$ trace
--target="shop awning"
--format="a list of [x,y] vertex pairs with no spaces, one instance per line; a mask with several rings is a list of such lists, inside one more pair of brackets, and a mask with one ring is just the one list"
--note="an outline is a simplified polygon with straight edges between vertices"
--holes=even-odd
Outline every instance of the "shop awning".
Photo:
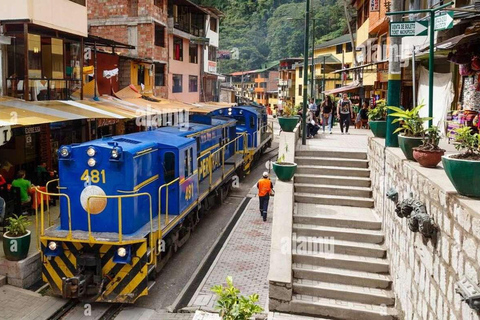
[[59,100],[43,101],[27,101],[5,97],[0,97],[0,124],[5,125],[32,125],[49,123],[72,120],[87,119],[123,119],[134,118],[137,116],[134,108],[119,104],[112,105],[111,103],[87,101],[86,100],[78,101],[74,101],[70,100],[66,101]]
[[355,85],[349,85],[334,89],[321,92],[327,95],[334,94],[336,94],[350,91],[354,91],[360,88],[362,86],[358,84],[353,84]]
[[371,63],[361,65],[352,67],[339,70],[337,70],[330,73],[339,73],[346,72],[354,70],[366,68],[372,66],[383,63],[388,62],[388,60],[382,60],[384,61],[379,61]]

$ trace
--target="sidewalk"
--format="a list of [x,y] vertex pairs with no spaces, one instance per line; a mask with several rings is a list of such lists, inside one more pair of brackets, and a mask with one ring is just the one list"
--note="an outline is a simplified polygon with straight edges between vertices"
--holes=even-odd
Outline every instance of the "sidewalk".
[[232,276],[234,284],[241,292],[242,295],[259,294],[259,305],[266,309],[268,298],[268,283],[267,278],[269,267],[272,213],[273,209],[273,201],[270,202],[267,218],[267,222],[263,222],[259,212],[259,200],[256,192],[256,185],[250,191],[248,196],[252,198],[241,218],[240,218],[216,259],[207,274],[189,303],[188,307],[199,308],[203,310],[213,310],[216,302],[215,294],[211,290],[212,286],[221,284],[225,285],[227,276]]

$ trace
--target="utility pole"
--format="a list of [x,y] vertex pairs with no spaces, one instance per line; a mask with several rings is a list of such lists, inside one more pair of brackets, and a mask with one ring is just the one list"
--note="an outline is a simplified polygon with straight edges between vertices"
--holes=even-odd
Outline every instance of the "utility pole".
[[307,127],[306,120],[307,106],[307,102],[308,70],[308,51],[309,45],[308,47],[309,37],[309,26],[310,4],[310,0],[306,0],[305,24],[304,51],[304,63],[303,86],[303,99],[302,120],[302,124],[303,128],[302,133],[302,145],[306,145]]
[[[400,107],[401,76],[400,55],[399,50],[403,39],[399,37],[390,37],[389,63],[388,80],[387,103],[388,106],[393,106]],[[387,115],[387,124],[386,143],[386,147],[398,147],[398,135],[393,133],[398,127],[398,123],[392,124],[393,118],[390,114],[394,112],[388,108]],[[402,11],[402,2],[399,0],[391,0],[392,5],[391,8],[392,12]],[[402,15],[393,15],[391,18],[391,22],[398,22],[402,20]]]
[[311,57],[312,63],[311,82],[311,98],[315,100],[314,87],[315,70],[314,55],[315,36],[315,18],[312,18],[312,22],[313,26],[312,31],[312,50]]

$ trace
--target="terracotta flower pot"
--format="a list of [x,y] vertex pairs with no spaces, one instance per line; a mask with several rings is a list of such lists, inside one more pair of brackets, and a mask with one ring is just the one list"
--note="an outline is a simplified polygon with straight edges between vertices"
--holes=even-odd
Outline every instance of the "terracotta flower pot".
[[431,168],[435,168],[441,160],[445,152],[446,151],[442,149],[433,151],[424,150],[417,148],[413,148],[413,156],[414,158],[421,166]]

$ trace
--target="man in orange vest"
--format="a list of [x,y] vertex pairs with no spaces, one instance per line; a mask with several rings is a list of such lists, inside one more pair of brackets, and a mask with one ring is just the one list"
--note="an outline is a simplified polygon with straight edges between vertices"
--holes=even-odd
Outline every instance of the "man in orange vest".
[[270,195],[274,195],[273,185],[270,179],[269,178],[268,172],[264,172],[263,174],[263,178],[258,181],[257,186],[259,190],[258,194],[259,198],[260,208],[260,213],[263,218],[263,222],[267,220],[267,215],[269,199]]

